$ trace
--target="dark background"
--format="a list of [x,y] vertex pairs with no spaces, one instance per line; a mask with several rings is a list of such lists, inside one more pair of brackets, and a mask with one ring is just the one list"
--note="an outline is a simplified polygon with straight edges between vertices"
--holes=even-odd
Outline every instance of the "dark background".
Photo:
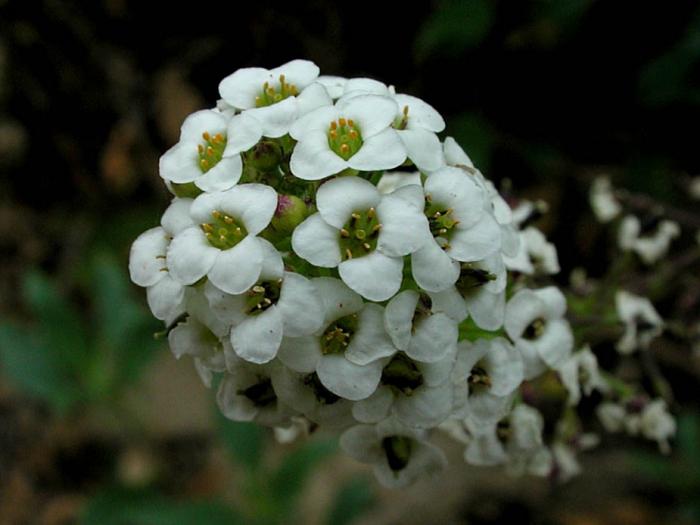
[[[110,347],[110,316],[127,311],[135,335],[159,329],[144,312],[145,294],[127,283],[126,268],[129,245],[142,230],[156,225],[170,198],[157,172],[158,157],[178,139],[180,122],[192,111],[215,105],[219,81],[240,66],[275,67],[296,57],[314,60],[325,74],[372,77],[428,101],[446,118],[447,132],[459,141],[480,169],[512,198],[545,198],[553,208],[539,225],[558,246],[562,271],[555,281],[564,285],[572,268],[584,265],[592,276],[601,276],[610,265],[609,239],[589,212],[587,190],[595,175],[608,174],[615,184],[687,214],[681,244],[690,245],[700,222],[687,195],[688,181],[700,172],[697,131],[700,120],[700,9],[695,1],[533,0],[480,0],[417,2],[245,2],[185,4],[108,0],[89,2],[0,0],[0,315],[4,321],[44,335],[40,345],[85,337],[90,356]],[[139,356],[121,373],[118,344],[106,366],[110,379],[101,381],[103,371],[62,371],[79,389],[71,395],[51,390],[53,363],[40,361],[43,376],[22,363],[5,364],[6,381],[0,376],[0,490],[13,495],[0,500],[0,523],[71,523],[95,494],[115,483],[115,461],[138,442],[169,464],[172,443],[182,447],[184,460],[205,469],[190,453],[211,447],[211,423],[196,423],[156,433],[148,416],[145,430],[124,432],[121,424],[95,424],[94,413],[115,411],[118,399],[143,377],[172,404],[181,385],[152,371],[172,359],[160,345],[152,348],[135,338],[123,344]],[[502,473],[469,471],[469,477],[484,475],[487,498],[474,506],[474,489],[438,508],[455,523],[499,523],[514,514],[537,524],[658,523],[686,519],[685,508],[697,486],[668,488],[658,478],[679,476],[671,462],[621,459],[604,450],[575,490],[557,489],[557,499],[541,487],[525,498]],[[675,355],[664,368],[688,417],[697,418],[697,375],[687,354]],[[16,506],[48,508],[56,498],[68,498],[66,521],[40,513],[28,519]],[[387,510],[401,497],[386,495],[368,523],[408,522]],[[678,310],[676,294],[661,297],[662,312],[687,322],[698,317],[691,309]],[[40,468],[32,457],[67,427],[74,429],[58,452],[48,451]],[[46,297],[70,303],[73,317],[41,316]],[[156,493],[188,499],[193,490],[157,478]],[[604,494],[597,483],[619,469],[621,460],[626,466],[613,492]],[[66,334],[45,323],[71,324],[70,318],[83,325],[80,336]],[[228,485],[220,480],[197,494],[210,496]],[[465,467],[446,478],[462,490]],[[697,277],[673,285],[697,290]],[[563,513],[578,492],[577,513]],[[592,512],[590,503],[603,501],[608,511]],[[204,390],[187,376],[187,389]],[[191,411],[208,410],[209,399]],[[106,437],[94,428],[111,428]],[[74,470],[77,481],[63,479]],[[651,481],[643,472],[655,468]]]

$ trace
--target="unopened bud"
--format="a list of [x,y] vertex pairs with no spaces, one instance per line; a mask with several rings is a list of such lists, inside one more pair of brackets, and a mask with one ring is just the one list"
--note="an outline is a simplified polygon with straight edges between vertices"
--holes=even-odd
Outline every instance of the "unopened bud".
[[282,158],[282,149],[276,142],[263,140],[257,143],[253,148],[248,157],[248,160],[255,169],[262,171],[270,171],[278,166]]
[[279,233],[287,235],[292,233],[296,226],[298,225],[307,217],[308,211],[307,205],[299,197],[287,195],[279,195],[277,208],[271,222],[272,227]]

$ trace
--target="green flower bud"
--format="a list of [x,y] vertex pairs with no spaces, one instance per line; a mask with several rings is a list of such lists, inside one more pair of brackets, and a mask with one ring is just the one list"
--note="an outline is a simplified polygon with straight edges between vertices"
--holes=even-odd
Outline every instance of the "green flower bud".
[[260,171],[270,171],[277,167],[282,159],[283,153],[280,146],[277,142],[266,140],[262,140],[255,145],[250,151],[247,156],[247,159],[251,166]]
[[308,215],[308,208],[304,201],[298,197],[289,195],[279,195],[277,208],[271,221],[271,225],[277,233],[285,235],[290,235],[293,231]]

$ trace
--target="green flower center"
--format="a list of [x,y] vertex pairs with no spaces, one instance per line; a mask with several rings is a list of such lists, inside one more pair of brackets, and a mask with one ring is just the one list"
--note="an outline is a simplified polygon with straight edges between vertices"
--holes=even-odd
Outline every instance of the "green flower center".
[[247,236],[247,231],[244,225],[238,222],[232,217],[217,210],[212,212],[212,222],[200,224],[200,227],[211,245],[222,250],[226,250],[235,246]]
[[423,379],[422,374],[414,362],[403,353],[397,353],[383,369],[381,379],[381,384],[389,387],[396,392],[409,396],[418,388],[423,384]]
[[339,319],[330,325],[324,332],[321,337],[321,350],[324,355],[330,354],[343,353],[347,348],[352,337],[356,331],[358,326],[358,318],[357,314],[352,314]]
[[454,217],[453,209],[438,203],[433,203],[430,195],[426,195],[426,203],[425,214],[428,219],[430,231],[440,246],[444,249],[448,249],[450,246],[449,241],[454,233],[456,226],[461,222]]
[[343,261],[351,258],[368,254],[376,248],[378,237],[382,226],[379,222],[375,208],[370,208],[362,212],[353,212],[350,218],[340,230],[340,238],[339,242]]
[[330,391],[323,385],[315,372],[304,377],[303,383],[312,389],[318,402],[323,405],[330,405],[334,404],[341,399],[341,398]]
[[250,315],[258,315],[277,303],[279,299],[282,283],[282,279],[274,281],[263,281],[255,285],[247,292],[246,303],[246,313]]
[[390,436],[383,439],[381,444],[386,456],[390,468],[395,472],[400,471],[406,467],[409,461],[412,448],[412,441],[409,437],[403,436]]
[[346,160],[353,156],[362,146],[363,142],[359,128],[352,119],[346,119],[341,117],[336,121],[331,121],[328,132],[328,142],[329,146],[337,155]]
[[545,330],[546,325],[546,321],[542,318],[538,318],[528,325],[523,333],[523,338],[530,340],[535,340],[542,336]]
[[201,171],[205,173],[217,164],[222,158],[226,146],[227,140],[225,136],[219,133],[212,137],[208,132],[204,132],[202,136],[204,143],[197,145],[199,161],[198,164]]
[[455,285],[458,291],[464,296],[465,296],[491,281],[495,281],[498,277],[487,270],[473,266],[471,263],[462,263],[460,275]]
[[258,407],[264,407],[273,403],[277,400],[277,397],[272,386],[271,379],[266,377],[264,378],[260,378],[259,382],[248,387],[237,391],[237,395],[242,395],[246,397]]
[[285,75],[279,75],[279,85],[275,87],[266,82],[262,85],[262,90],[255,100],[256,107],[264,107],[272,105],[281,101],[291,96],[295,96],[299,94],[297,87],[293,84],[286,83]]

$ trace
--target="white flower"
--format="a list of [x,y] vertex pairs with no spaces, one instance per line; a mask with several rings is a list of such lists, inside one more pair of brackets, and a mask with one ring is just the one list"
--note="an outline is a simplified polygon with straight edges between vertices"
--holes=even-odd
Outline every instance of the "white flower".
[[530,380],[544,372],[547,367],[555,368],[564,362],[571,353],[573,346],[573,337],[569,323],[563,317],[566,310],[566,299],[557,287],[547,287],[536,290],[524,289],[516,293],[506,305],[505,320],[504,324],[506,332],[522,355],[525,366],[525,379]]
[[486,204],[483,191],[479,187],[465,172],[458,168],[444,167],[426,179],[424,190],[426,203],[425,211],[432,240],[425,243],[421,249],[412,254],[411,260],[414,279],[425,290],[435,292],[444,290],[455,282],[459,276],[459,264],[455,261],[466,262],[474,262],[486,258],[500,250],[500,228],[494,217],[484,209]]
[[319,68],[309,60],[294,60],[271,70],[260,68],[242,68],[223,79],[219,85],[219,94],[231,106],[244,110],[261,123],[263,135],[270,137],[280,137],[287,134],[292,123],[304,112],[332,102],[325,89],[319,84],[312,84],[319,74]]
[[348,286],[369,300],[382,301],[389,299],[398,291],[402,280],[403,256],[418,250],[427,240],[427,221],[422,212],[422,192],[419,187],[410,185],[400,188],[391,194],[382,196],[374,185],[358,177],[341,177],[324,183],[317,192],[317,206],[319,211],[309,217],[293,231],[292,246],[297,255],[317,266],[329,268],[337,267],[341,278]]
[[586,396],[590,396],[593,390],[598,390],[605,393],[607,386],[599,372],[596,356],[592,352],[589,346],[586,346],[579,351],[573,354],[556,368],[562,382],[568,392],[568,403],[573,406],[579,403],[581,396],[581,387],[583,387],[583,391]]
[[422,186],[421,177],[420,172],[413,172],[393,171],[384,174],[377,184],[378,191],[383,194],[388,194],[403,186],[412,185]]
[[609,222],[618,216],[623,209],[613,194],[613,188],[608,177],[597,177],[592,184],[589,195],[589,199],[591,207],[596,217],[601,223],[605,223]]
[[524,366],[520,353],[507,341],[501,337],[490,340],[480,339],[474,342],[464,341],[460,342],[457,360],[452,377],[455,386],[456,400],[455,413],[462,417],[469,417],[476,422],[487,423],[494,423],[504,417],[509,409],[512,395],[524,380]]
[[272,384],[271,375],[273,370],[279,363],[257,365],[239,360],[234,362],[223,376],[217,394],[217,403],[224,416],[234,421],[254,421],[267,426],[283,426],[291,424],[290,418],[294,413],[277,395]]
[[212,309],[219,318],[231,325],[230,342],[236,354],[244,360],[259,364],[271,361],[276,355],[283,337],[298,337],[312,334],[317,331],[323,321],[322,304],[311,282],[300,274],[284,271],[283,263],[280,255],[270,243],[262,239],[257,239],[263,252],[263,265],[258,281],[242,294],[234,295],[224,293],[209,282],[205,285],[205,293]]
[[441,166],[443,161],[442,146],[436,134],[444,130],[445,122],[439,113],[431,106],[419,98],[403,94],[397,94],[393,96],[399,108],[399,112],[396,117],[394,126],[407,152],[408,157],[421,171],[428,172],[436,170]]
[[323,302],[324,322],[312,336],[283,338],[278,355],[279,359],[292,370],[305,374],[316,373],[323,386],[336,395],[352,401],[369,397],[376,389],[379,384],[386,358],[397,352],[383,326],[383,307],[372,303],[363,304],[362,299],[338,279],[321,277],[312,280],[318,295]]
[[606,432],[615,433],[622,431],[625,425],[625,421],[627,414],[625,407],[622,404],[606,401],[596,407],[596,414]]
[[665,454],[670,453],[670,446],[668,440],[674,436],[676,432],[676,423],[674,418],[668,411],[665,401],[661,399],[657,399],[648,403],[644,408],[640,416],[640,431],[643,436],[651,440],[657,441],[660,451]]
[[172,276],[182,284],[189,285],[195,283],[205,276],[218,288],[228,293],[239,294],[249,289],[258,279],[262,270],[264,253],[256,236],[268,225],[277,207],[277,194],[272,188],[259,184],[242,184],[224,192],[202,194],[193,201],[190,213],[197,226],[188,227],[176,235],[170,245],[167,255],[167,264]]
[[290,130],[291,136],[298,141],[290,158],[290,168],[293,174],[304,180],[320,180],[349,168],[360,171],[372,171],[390,169],[398,166],[403,163],[406,157],[406,151],[396,131],[391,126],[397,110],[396,104],[391,98],[372,95],[365,95],[337,101],[335,105],[320,107],[295,121]]
[[244,113],[230,118],[215,110],[202,110],[192,114],[186,118],[181,128],[180,141],[166,152],[160,159],[160,174],[163,179],[177,185],[193,183],[200,189],[209,192],[227,190],[239,181],[242,171],[242,161],[240,153],[247,150],[256,144],[261,137],[262,129],[258,121]]
[[536,273],[551,275],[558,273],[560,269],[556,247],[551,243],[549,243],[543,233],[535,227],[530,226],[519,232],[520,240],[520,248],[514,257],[503,256],[506,265],[509,270],[516,271],[528,275],[532,275]]
[[439,361],[456,349],[458,334],[458,323],[445,314],[432,312],[429,297],[412,290],[406,290],[394,296],[385,308],[384,317],[384,325],[396,348],[403,351],[411,358],[427,363]]
[[478,327],[488,330],[496,330],[503,325],[505,310],[505,290],[507,282],[507,275],[501,254],[494,254],[486,259],[470,263],[462,263],[459,267],[459,273],[456,283],[442,292],[427,292],[432,301],[432,309],[436,312],[444,312],[459,323],[470,316]]
[[149,307],[156,318],[169,322],[175,319],[182,311],[182,305],[184,298],[184,286],[172,278],[166,264],[166,254],[173,236],[193,224],[189,214],[189,209],[192,201],[188,199],[174,199],[164,214],[161,220],[161,226],[150,229],[140,235],[133,243],[130,251],[129,270],[131,279],[135,284],[147,288],[147,299]]
[[406,427],[395,421],[388,419],[376,425],[358,425],[347,430],[340,438],[340,446],[349,455],[358,461],[372,465],[375,476],[382,485],[391,488],[400,488],[410,484],[422,477],[433,476],[445,468],[447,461],[441,450],[427,441],[427,433]]
[[384,420],[391,414],[403,425],[416,428],[433,428],[440,424],[451,414],[453,402],[453,388],[449,379],[453,368],[455,349],[453,345],[451,353],[445,355],[438,361],[428,363],[409,357],[403,352],[396,353],[383,368],[378,388],[370,397],[356,402],[353,407],[353,416],[359,421],[365,423],[374,423]]
[[203,295],[195,289],[189,289],[186,295],[185,304],[188,318],[183,322],[178,323],[168,334],[168,341],[170,348],[177,360],[184,355],[189,355],[200,360],[198,366],[204,367],[220,371],[224,368],[226,363],[225,354],[231,353],[231,350],[221,343],[228,331],[228,326],[213,315]]
[[558,441],[553,444],[551,449],[554,461],[553,476],[560,482],[564,483],[577,476],[581,473],[581,467],[576,456],[576,452],[574,448],[564,443]]
[[689,192],[691,197],[695,200],[700,200],[700,176],[696,176],[690,181],[689,188]]
[[640,348],[648,348],[652,340],[662,333],[664,322],[648,299],[630,293],[620,289],[616,294],[615,299],[618,317],[625,324],[625,330],[623,335],[616,345],[617,350],[623,354],[629,354]]
[[649,265],[654,263],[664,257],[668,252],[672,240],[680,235],[680,227],[676,222],[665,220],[661,221],[652,234],[642,235],[642,226],[638,218],[634,216],[626,216],[621,223],[618,235],[618,243],[621,249],[625,251],[633,251],[641,258],[643,262]]
[[315,372],[307,373],[296,372],[284,366],[277,366],[272,373],[272,383],[277,394],[286,404],[303,415],[311,421],[328,429],[344,429],[357,423],[352,416],[352,402],[342,398],[329,390],[324,386]]

